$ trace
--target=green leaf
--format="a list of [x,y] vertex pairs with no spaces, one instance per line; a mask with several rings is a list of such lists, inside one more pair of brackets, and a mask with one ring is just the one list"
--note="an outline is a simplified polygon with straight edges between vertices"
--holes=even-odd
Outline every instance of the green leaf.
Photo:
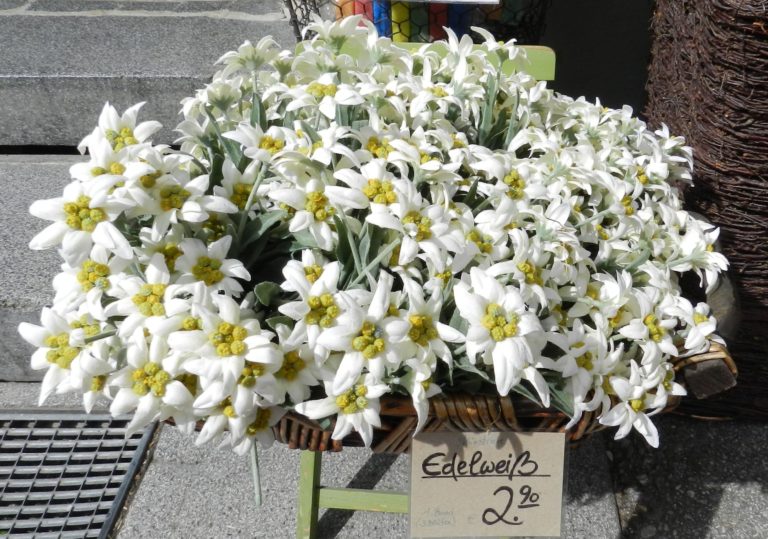
[[448,325],[457,330],[465,334],[468,328],[468,324],[467,320],[462,317],[458,308],[456,308],[453,312]]
[[490,382],[491,381],[488,373],[479,369],[474,365],[465,357],[461,357],[454,361],[455,368],[472,374],[478,376],[482,379]]
[[478,140],[480,145],[485,145],[492,125],[493,114],[498,88],[498,82],[497,78],[489,78],[488,83],[488,92],[485,98],[486,99],[481,116],[481,121],[479,129]]
[[258,301],[265,306],[269,306],[273,304],[282,291],[280,287],[277,283],[269,281],[265,281],[258,284],[254,287],[254,293]]
[[263,214],[259,214],[246,225],[244,234],[244,238],[241,238],[241,245],[244,247],[257,240],[267,233],[271,227],[282,220],[286,213],[280,209]]
[[310,138],[313,143],[321,140],[321,136],[317,132],[308,122],[302,120],[300,123],[302,130],[309,135]]
[[514,105],[511,110],[511,115],[510,117],[505,139],[504,148],[507,148],[517,132],[517,110],[519,103],[519,92],[520,91],[516,90]]
[[464,200],[464,203],[471,208],[472,208],[477,191],[480,178],[478,176],[474,181],[470,187]]
[[283,325],[287,326],[292,329],[293,329],[295,322],[292,318],[285,316],[280,315],[272,317],[266,319],[266,323],[272,330],[276,331],[279,325]]
[[264,131],[268,129],[266,114],[261,98],[256,90],[256,81],[254,76],[254,81],[253,100],[251,112],[250,122],[253,127],[257,125]]
[[[351,278],[354,269],[358,277],[363,273],[364,269],[362,265],[353,233],[346,224],[338,215],[334,215],[333,218],[339,238],[338,245],[336,250],[337,258],[343,265],[344,278]],[[347,279],[340,279],[342,282]]]
[[245,169],[245,159],[239,144],[236,141],[223,137],[218,122],[213,115],[209,107],[205,107],[205,111],[218,138],[220,144],[229,158],[241,172]]
[[316,241],[310,232],[306,229],[293,233],[294,242],[293,240],[290,245],[290,250],[293,251],[308,249],[320,249]]

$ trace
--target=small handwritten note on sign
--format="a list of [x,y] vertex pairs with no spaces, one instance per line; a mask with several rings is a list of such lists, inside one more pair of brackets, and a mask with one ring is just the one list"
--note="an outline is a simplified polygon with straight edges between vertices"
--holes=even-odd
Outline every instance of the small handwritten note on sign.
[[518,537],[523,536],[560,537],[565,438],[563,433],[421,433],[413,439],[411,459],[410,531],[413,538],[459,537]]

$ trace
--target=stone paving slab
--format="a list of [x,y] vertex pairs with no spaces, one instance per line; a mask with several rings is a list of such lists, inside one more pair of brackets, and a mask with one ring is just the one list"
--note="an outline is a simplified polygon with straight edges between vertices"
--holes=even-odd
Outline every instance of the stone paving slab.
[[765,455],[768,438],[768,423],[698,421],[687,418],[669,416],[656,419],[660,434],[660,449],[652,449],[636,436],[609,444],[618,505],[625,536],[629,538],[722,539],[768,538],[768,460]]
[[147,101],[142,118],[159,120],[165,127],[156,140],[169,143],[177,137],[172,131],[179,121],[180,100],[204,85],[215,71],[214,62],[224,53],[239,46],[246,39],[254,41],[271,34],[284,47],[292,47],[295,40],[280,0],[197,0],[175,1],[45,0],[22,2],[0,0],[0,112],[0,145],[74,146],[93,129],[104,102],[109,101],[121,110],[140,101]]

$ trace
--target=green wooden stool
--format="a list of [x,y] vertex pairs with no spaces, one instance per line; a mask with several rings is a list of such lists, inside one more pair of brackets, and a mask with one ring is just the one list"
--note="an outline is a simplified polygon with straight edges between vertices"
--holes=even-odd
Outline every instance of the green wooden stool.
[[[322,486],[320,481],[322,461],[322,452],[302,451],[300,462],[300,468],[296,538],[301,539],[315,539],[317,531],[318,513],[320,508],[369,511],[374,512],[409,513],[409,493],[345,488],[331,488]],[[530,63],[527,71],[538,80],[554,80],[555,72],[555,53],[551,48],[540,46],[524,46]],[[418,43],[399,43],[396,45],[411,49],[417,49],[424,44]],[[258,482],[258,472],[254,470],[254,479]],[[257,470],[254,448],[254,465],[252,469]],[[257,486],[257,500],[260,498]],[[506,71],[504,65],[501,70]]]

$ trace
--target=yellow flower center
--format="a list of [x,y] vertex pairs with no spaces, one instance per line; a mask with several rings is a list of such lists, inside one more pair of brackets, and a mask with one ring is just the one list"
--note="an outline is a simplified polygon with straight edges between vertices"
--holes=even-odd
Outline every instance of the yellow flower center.
[[165,315],[165,311],[163,303],[163,298],[167,285],[163,284],[148,284],[143,284],[139,292],[132,297],[132,301],[137,307],[140,313],[146,316],[161,316]]
[[238,417],[234,407],[231,402],[231,398],[228,397],[221,401],[218,406],[218,410],[225,416],[231,419]]
[[74,329],[82,329],[86,337],[91,337],[97,335],[101,330],[99,323],[91,323],[88,319],[87,315],[82,315],[79,320],[75,320],[70,323],[70,327]]
[[385,350],[385,342],[380,336],[380,332],[374,324],[366,321],[363,324],[358,336],[354,337],[352,341],[352,346],[354,350],[361,352],[366,359],[372,359]]
[[492,245],[490,237],[482,234],[479,230],[473,228],[467,235],[467,239],[472,242],[476,244],[481,253],[485,253],[486,254],[492,252]]
[[134,136],[132,129],[124,126],[119,132],[111,129],[106,130],[105,134],[107,139],[114,150],[118,151],[127,146],[137,144],[138,140]]
[[266,429],[269,427],[269,423],[271,416],[271,410],[264,408],[260,408],[257,412],[255,420],[247,427],[246,432],[247,436],[255,436],[257,433]]
[[224,221],[219,219],[216,215],[211,215],[208,220],[204,221],[202,224],[203,229],[208,233],[208,241],[216,241],[225,235],[227,231],[227,225]]
[[244,210],[254,184],[244,183],[235,183],[233,186],[233,192],[229,199],[241,210]]
[[446,270],[446,271],[438,273],[435,276],[439,279],[443,281],[443,286],[446,286],[448,282],[449,282],[453,275],[451,271],[450,270]]
[[275,377],[284,379],[288,381],[292,381],[296,379],[300,371],[301,371],[305,368],[306,364],[296,350],[285,353],[281,368],[275,373]]
[[369,179],[366,186],[363,188],[363,192],[370,201],[378,204],[389,205],[397,202],[397,197],[394,191],[392,183],[388,181],[382,181],[378,179]]
[[504,178],[502,182],[508,186],[507,195],[510,199],[518,200],[524,197],[524,189],[526,185],[524,180],[516,170],[511,170]]
[[365,385],[357,385],[341,395],[337,396],[335,402],[342,413],[347,414],[352,414],[364,410],[368,404],[366,397],[368,389]]
[[633,215],[635,210],[634,209],[632,205],[632,199],[630,196],[626,196],[621,199],[621,204],[623,207],[626,215]]
[[710,318],[708,316],[699,312],[695,312],[693,316],[694,324],[697,325],[707,322]]
[[377,137],[372,137],[368,139],[366,144],[366,148],[370,153],[379,158],[386,158],[390,152],[395,149],[387,142],[381,143]]
[[168,211],[182,208],[184,204],[191,194],[179,185],[164,186],[160,191],[160,206],[163,211]]
[[144,175],[139,178],[139,181],[143,188],[147,189],[151,189],[156,185],[157,179],[161,177],[163,174],[160,170],[155,172]]
[[666,334],[666,329],[659,325],[657,317],[653,314],[648,314],[643,320],[644,325],[647,327],[651,338],[654,342],[660,342]]
[[102,391],[106,384],[107,376],[105,375],[94,376],[91,382],[90,391],[97,392]]
[[176,260],[183,254],[182,250],[174,243],[167,243],[159,250],[163,255],[167,267],[170,272],[174,272]]
[[209,342],[216,348],[216,352],[218,356],[222,357],[243,355],[247,351],[247,347],[244,342],[248,335],[247,331],[244,327],[224,322],[220,322],[216,330],[209,335]]
[[90,197],[82,195],[73,202],[65,203],[64,207],[64,211],[66,215],[66,223],[71,229],[89,232],[93,232],[97,224],[107,219],[106,213],[100,208],[90,208]]
[[332,325],[335,318],[340,314],[340,310],[336,304],[333,297],[329,292],[320,296],[310,296],[308,299],[308,304],[310,308],[310,312],[305,317],[307,324],[314,325],[319,325],[324,328],[328,328]]
[[141,368],[134,370],[132,374],[133,385],[132,389],[135,394],[139,396],[144,396],[151,392],[155,397],[163,397],[165,394],[166,386],[172,379],[171,375],[167,372],[163,370],[160,364],[152,362],[148,362]]
[[410,234],[418,241],[423,241],[431,238],[432,234],[431,229],[432,222],[430,218],[426,217],[415,211],[410,211],[402,220],[403,225],[415,225],[415,233]]
[[109,267],[105,264],[98,263],[88,258],[82,265],[80,270],[77,274],[77,279],[84,291],[88,291],[95,287],[105,290],[109,285],[108,277],[110,273]]
[[46,347],[50,348],[46,354],[46,358],[49,363],[54,364],[63,369],[69,369],[72,362],[80,353],[80,349],[69,345],[69,334],[65,332],[55,335],[50,335],[46,338],[44,343]]
[[631,399],[630,404],[631,408],[636,412],[640,412],[644,407],[644,403],[643,399]]
[[310,283],[315,283],[321,276],[323,272],[323,268],[320,266],[315,264],[308,266],[304,266],[304,272],[307,279]]
[[337,86],[334,84],[322,84],[317,82],[313,82],[308,85],[307,89],[307,93],[308,93],[317,99],[321,99],[326,96],[335,96],[337,91]]
[[486,312],[481,321],[482,325],[488,330],[491,337],[494,341],[499,342],[516,335],[518,331],[517,323],[519,319],[518,315],[513,313],[509,315],[506,314],[501,306],[495,303],[491,303],[486,308]]
[[594,367],[593,362],[593,355],[588,351],[581,355],[576,358],[576,362],[579,367],[588,371],[592,371]]
[[220,270],[222,263],[219,259],[211,258],[206,256],[198,257],[197,263],[192,268],[192,274],[197,280],[202,281],[209,286],[213,285],[222,281],[224,277],[224,273]]
[[414,314],[409,316],[409,320],[411,327],[408,333],[409,338],[414,342],[424,347],[428,345],[429,341],[438,338],[438,333],[432,320],[431,316]]
[[536,284],[541,285],[543,281],[540,275],[540,269],[534,264],[527,260],[517,264],[517,268],[524,274],[526,284]]
[[616,329],[622,322],[625,312],[624,308],[619,308],[616,313],[613,317],[609,318],[609,324],[612,329]]
[[430,87],[430,92],[436,97],[441,98],[446,97],[449,95],[448,93],[443,87],[439,86],[435,86],[431,88]]
[[182,322],[181,329],[185,331],[189,331],[200,330],[202,327],[200,319],[192,316],[186,316]]
[[266,365],[254,362],[246,361],[245,365],[241,371],[241,372],[237,383],[245,387],[253,387],[256,383],[258,378],[266,373]]
[[315,220],[320,221],[324,221],[335,214],[335,209],[328,206],[328,198],[323,193],[318,191],[319,192],[310,192],[305,196],[307,197],[304,209],[312,214]]
[[259,145],[259,148],[266,150],[272,155],[283,149],[285,144],[283,140],[277,139],[267,135],[266,135],[261,138]]

